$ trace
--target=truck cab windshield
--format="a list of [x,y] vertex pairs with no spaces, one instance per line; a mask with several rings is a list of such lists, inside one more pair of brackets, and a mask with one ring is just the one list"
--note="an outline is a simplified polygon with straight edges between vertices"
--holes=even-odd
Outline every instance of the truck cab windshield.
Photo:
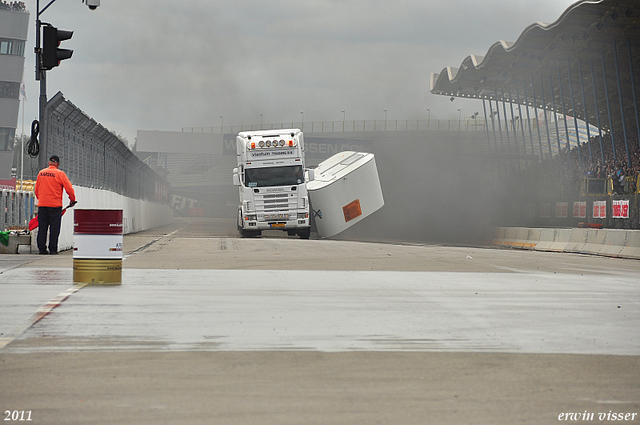
[[262,168],[253,168],[245,169],[245,185],[248,187],[260,187],[281,186],[298,185],[304,183],[304,178],[303,169],[301,165],[289,166]]

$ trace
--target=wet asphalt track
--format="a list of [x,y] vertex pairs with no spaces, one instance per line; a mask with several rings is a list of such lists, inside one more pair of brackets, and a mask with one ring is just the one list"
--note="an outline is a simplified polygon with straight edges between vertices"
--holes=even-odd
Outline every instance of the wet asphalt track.
[[[305,352],[380,358],[376,369],[389,368],[405,352],[406,371],[415,367],[416,355],[487,356],[520,355],[572,358],[569,364],[610,359],[586,374],[619,374],[623,382],[606,386],[611,394],[592,393],[596,384],[580,399],[566,400],[563,409],[594,409],[602,407],[596,400],[613,400],[613,405],[627,412],[639,411],[638,360],[640,352],[640,262],[636,261],[565,254],[464,247],[450,247],[278,238],[238,239],[231,224],[222,220],[178,220],[172,226],[125,237],[122,286],[115,287],[73,286],[70,251],[57,256],[3,256],[0,263],[0,356],[10,364],[26,353],[45,363],[61,355],[94,353],[101,358],[145,353],[197,355],[201,353],[241,353],[254,359],[281,352],[282,361]],[[470,404],[461,410],[480,423],[507,423],[514,417],[494,405],[484,417]],[[315,420],[325,418],[344,423],[385,416],[404,405],[397,403],[378,415],[314,415]],[[553,404],[527,396],[531,404],[523,413]],[[92,422],[100,408],[80,413],[77,420]],[[19,380],[6,362],[0,376]],[[529,423],[550,423],[555,411]],[[5,387],[0,395],[11,401],[17,394]],[[444,409],[437,417],[446,422],[451,413]],[[292,379],[292,386],[299,385],[297,378],[280,375],[279,379]],[[463,363],[451,364],[453,377]],[[290,419],[301,418],[293,408]],[[154,421],[153,408],[146,419]],[[198,419],[207,424],[204,412]],[[539,365],[526,372],[535,374]],[[280,367],[278,361],[268,369]]]

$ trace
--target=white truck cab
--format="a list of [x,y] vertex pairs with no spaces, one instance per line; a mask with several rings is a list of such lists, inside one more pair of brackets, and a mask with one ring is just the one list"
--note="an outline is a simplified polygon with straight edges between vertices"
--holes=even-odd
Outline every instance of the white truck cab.
[[237,137],[237,161],[238,167],[233,170],[233,184],[238,186],[240,202],[237,219],[238,230],[243,237],[258,236],[265,230],[284,230],[291,236],[297,235],[306,240],[310,237],[309,201],[305,179],[304,143],[303,134],[299,129],[281,129],[240,132]]

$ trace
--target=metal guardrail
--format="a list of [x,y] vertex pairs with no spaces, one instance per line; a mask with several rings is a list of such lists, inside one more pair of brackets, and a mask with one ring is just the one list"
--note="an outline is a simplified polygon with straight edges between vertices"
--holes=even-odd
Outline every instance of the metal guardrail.
[[3,231],[9,230],[24,229],[28,228],[29,221],[34,217],[36,212],[35,201],[35,197],[33,192],[24,191],[2,190],[0,197],[0,229]]

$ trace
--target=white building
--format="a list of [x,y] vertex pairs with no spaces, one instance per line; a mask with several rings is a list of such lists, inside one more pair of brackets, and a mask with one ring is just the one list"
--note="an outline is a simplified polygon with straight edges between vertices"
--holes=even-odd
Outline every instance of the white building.
[[11,172],[13,161],[13,147],[18,119],[20,104],[20,89],[23,79],[25,64],[25,57],[29,20],[29,15],[22,2],[9,2],[0,0],[0,180],[7,180],[11,178]]

